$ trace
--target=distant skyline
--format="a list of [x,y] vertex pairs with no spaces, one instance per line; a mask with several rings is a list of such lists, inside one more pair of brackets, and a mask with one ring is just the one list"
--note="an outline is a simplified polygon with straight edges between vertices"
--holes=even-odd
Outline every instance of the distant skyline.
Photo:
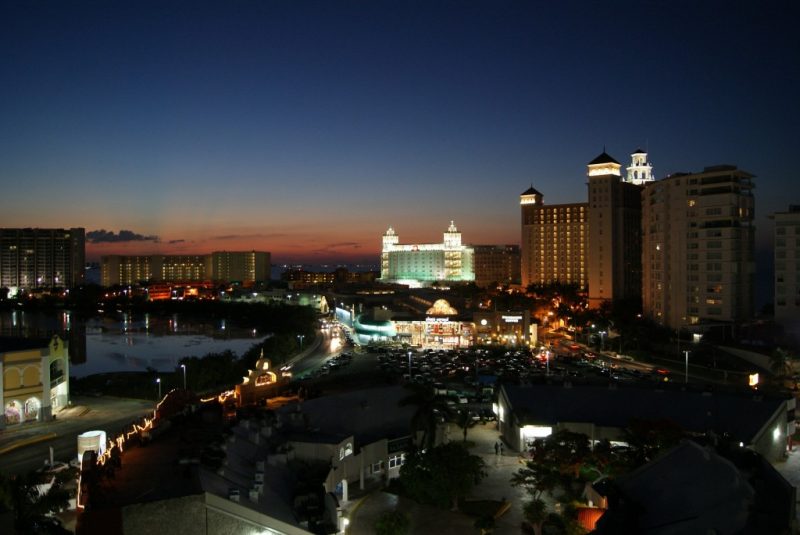
[[754,174],[759,250],[770,250],[772,227],[767,215],[800,203],[800,184],[795,161],[800,143],[800,46],[795,28],[800,10],[796,2],[677,2],[331,1],[309,2],[219,2],[3,2],[0,6],[0,182],[0,227],[83,227],[97,239],[87,243],[87,259],[96,260],[101,254],[190,253],[251,249],[271,251],[273,262],[377,261],[383,231],[392,224],[403,242],[437,242],[452,219],[468,244],[514,244],[520,242],[519,194],[533,183],[549,204],[586,200],[585,165],[604,149],[626,166],[637,146],[648,150],[656,177],[728,162]]

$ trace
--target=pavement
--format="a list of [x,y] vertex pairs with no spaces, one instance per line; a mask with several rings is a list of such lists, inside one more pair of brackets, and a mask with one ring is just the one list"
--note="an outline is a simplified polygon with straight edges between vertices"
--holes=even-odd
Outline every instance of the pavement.
[[[469,452],[481,457],[486,464],[487,477],[474,487],[465,500],[508,500],[512,505],[503,515],[496,519],[493,533],[497,535],[520,534],[523,515],[522,506],[528,498],[525,489],[511,486],[510,481],[512,476],[522,465],[519,455],[505,447],[502,456],[495,453],[494,446],[500,437],[494,421],[484,424],[479,424],[468,431],[467,440],[473,444]],[[346,532],[351,535],[374,534],[374,523],[382,513],[398,510],[406,514],[410,522],[409,533],[422,534],[460,534],[477,532],[473,525],[477,517],[418,504],[410,500],[379,490],[374,490],[363,496],[354,498],[344,505],[345,515],[351,520]],[[444,437],[452,442],[462,440],[462,430],[450,423]]]
[[57,413],[55,422],[51,421],[42,421],[28,422],[17,425],[8,426],[0,431],[0,455],[21,447],[41,441],[43,437],[51,437],[54,427],[54,423],[65,421],[73,421],[87,414],[91,410],[87,405],[79,404],[68,407]]
[[[797,491],[797,498],[800,502],[800,446],[796,445],[788,452],[786,460],[781,462],[773,462],[772,465]],[[796,520],[800,526],[800,507],[797,507],[795,512]]]

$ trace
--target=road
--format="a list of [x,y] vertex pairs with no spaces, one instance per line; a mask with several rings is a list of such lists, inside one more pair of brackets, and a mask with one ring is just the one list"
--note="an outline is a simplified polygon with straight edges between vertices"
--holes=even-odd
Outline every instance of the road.
[[[49,457],[49,448],[53,447],[55,460],[67,462],[77,456],[77,435],[92,430],[104,430],[109,438],[113,438],[133,422],[152,413],[154,401],[104,397],[78,397],[72,396],[72,408],[59,414],[55,421],[32,423],[0,430],[0,450],[8,445],[54,433],[58,436],[47,440],[23,446],[0,455],[0,473],[11,474],[21,474],[41,467]],[[316,346],[298,355],[293,361],[292,373],[296,376],[305,374],[321,366],[325,361],[341,352],[340,340],[344,340],[337,328],[323,329],[315,341]]]
[[57,433],[55,438],[22,447],[0,455],[0,472],[8,474],[20,474],[41,467],[49,456],[49,448],[53,447],[55,461],[68,461],[77,457],[77,435],[92,430],[105,430],[110,438],[115,436],[131,423],[143,416],[151,414],[155,403],[150,401],[108,397],[102,398],[91,398],[73,397],[73,408],[67,412],[71,413],[55,421],[31,424],[0,431],[0,448],[16,442],[51,433]]

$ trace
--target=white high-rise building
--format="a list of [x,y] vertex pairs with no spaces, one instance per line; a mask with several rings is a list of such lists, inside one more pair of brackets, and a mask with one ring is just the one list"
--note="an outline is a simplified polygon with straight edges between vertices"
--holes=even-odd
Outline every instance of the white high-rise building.
[[461,234],[452,221],[444,234],[442,243],[434,244],[400,244],[398,235],[391,226],[383,236],[381,260],[381,281],[407,282],[460,281],[471,281],[475,280],[473,265],[474,248],[461,244]]

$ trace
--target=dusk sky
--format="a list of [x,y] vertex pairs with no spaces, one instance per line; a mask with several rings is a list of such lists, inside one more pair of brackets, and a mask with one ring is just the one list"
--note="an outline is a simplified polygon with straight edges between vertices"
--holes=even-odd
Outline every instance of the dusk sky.
[[641,1],[635,2],[375,1],[76,2],[27,0],[0,2],[0,227],[83,227],[101,242],[86,244],[90,260],[108,253],[190,253],[250,249],[272,251],[274,261],[377,260],[382,233],[392,224],[404,243],[439,241],[450,220],[455,220],[467,244],[520,243],[519,194],[533,183],[549,203],[586,201],[585,164],[605,149],[625,166],[637,146],[648,150],[657,177],[729,162],[754,174],[759,247],[769,247],[771,228],[767,214],[800,203],[800,20],[797,2],[753,2]]

